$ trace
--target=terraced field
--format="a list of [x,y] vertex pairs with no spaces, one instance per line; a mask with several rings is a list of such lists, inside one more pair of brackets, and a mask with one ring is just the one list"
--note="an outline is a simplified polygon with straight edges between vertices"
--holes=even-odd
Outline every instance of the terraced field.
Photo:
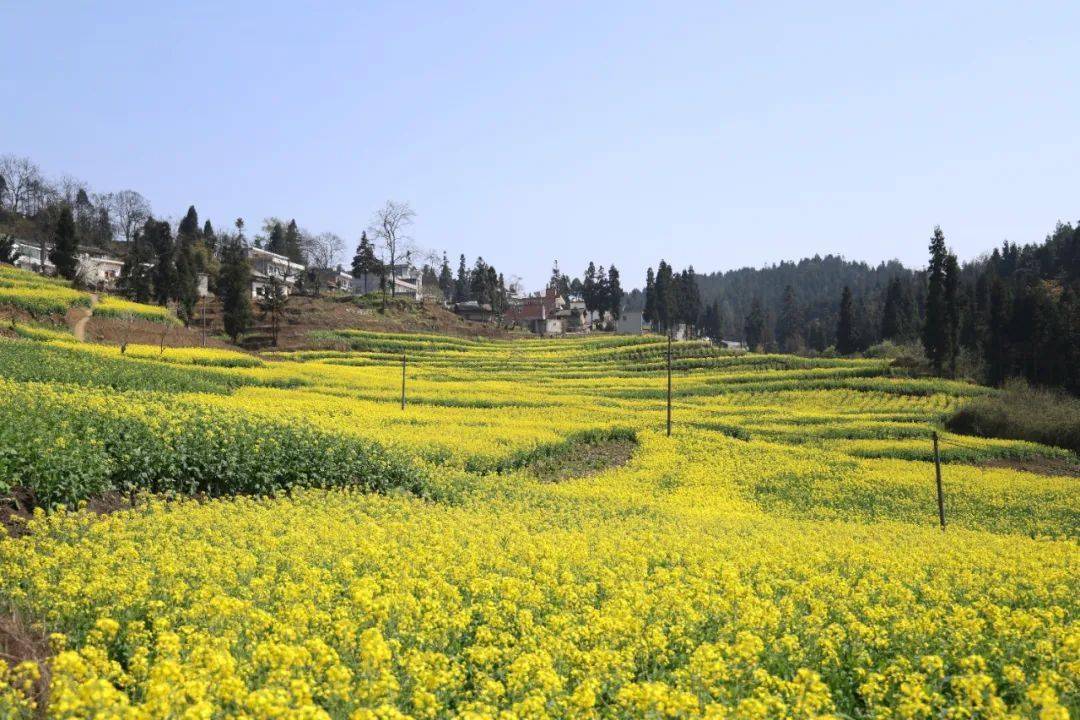
[[[36,497],[44,510],[0,539],[0,610],[38,643],[0,667],[0,716],[32,717],[38,703],[49,717],[443,718],[643,717],[1064,718],[1080,713],[1080,499],[1076,478],[1032,474],[986,462],[1048,457],[1071,463],[1068,453],[1028,443],[942,435],[948,530],[938,528],[929,432],[959,401],[990,390],[943,380],[904,377],[883,361],[728,355],[698,341],[675,344],[673,434],[665,435],[665,344],[651,338],[503,341],[341,331],[342,350],[269,354],[129,347],[126,353],[49,336],[0,341],[0,496]],[[546,457],[568,458],[628,437],[635,446],[629,460],[554,482],[536,469]],[[55,508],[107,495],[138,498],[134,506],[105,515]],[[401,409],[402,353],[406,358],[406,406]]]
[[[57,278],[50,278],[0,263],[0,307],[15,308],[36,317],[61,315],[73,308],[89,308],[93,305],[91,293],[73,288],[70,282]],[[167,324],[179,324],[178,319],[163,307],[132,302],[114,296],[105,296],[94,309],[95,313],[107,317],[132,317]]]

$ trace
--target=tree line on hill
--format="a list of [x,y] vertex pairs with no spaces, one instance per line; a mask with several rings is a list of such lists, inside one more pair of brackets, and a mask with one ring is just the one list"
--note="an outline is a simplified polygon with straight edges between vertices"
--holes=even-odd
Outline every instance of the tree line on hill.
[[[312,233],[299,226],[295,219],[266,218],[259,233],[248,240],[243,219],[235,220],[235,229],[215,229],[209,219],[200,225],[197,211],[192,205],[176,225],[155,215],[148,200],[134,190],[93,193],[85,183],[68,175],[52,182],[31,159],[7,154],[0,157],[0,262],[17,262],[16,240],[41,248],[60,276],[80,284],[78,259],[82,251],[117,257],[124,261],[117,289],[132,300],[173,305],[182,321],[191,322],[199,294],[200,275],[206,274],[208,289],[223,301],[225,330],[235,339],[249,328],[253,320],[249,247],[265,249],[306,267],[305,272],[291,279],[300,291],[319,294],[324,274],[335,271],[335,263],[344,250],[344,241],[334,233]],[[370,231],[387,263],[377,262],[391,274],[412,249],[405,232],[414,214],[407,204],[390,202],[376,212]],[[263,310],[275,315],[286,300],[272,277],[268,295],[258,301]]]
[[937,372],[948,375],[971,374],[992,385],[1000,385],[1008,378],[1021,377],[1036,385],[1063,387],[1080,394],[1080,228],[1061,222],[1042,243],[1023,245],[1008,242],[976,261],[959,266],[956,257],[948,251],[939,228],[931,241],[924,320],[921,339],[927,356]]
[[[225,329],[235,340],[252,322],[251,274],[242,220],[236,220],[236,232],[216,232],[209,220],[200,225],[196,209],[192,205],[176,226],[155,216],[148,201],[139,192],[128,190],[100,194],[91,192],[84,183],[69,177],[50,183],[31,160],[8,155],[0,157],[0,261],[13,263],[19,259],[14,250],[16,238],[41,248],[60,276],[79,284],[79,254],[90,251],[124,259],[116,290],[133,301],[175,306],[179,319],[190,324],[199,298],[200,275],[206,274],[209,289],[223,299]],[[252,244],[302,261],[329,264],[341,245],[340,239],[330,234],[315,235],[299,229],[294,219],[286,224],[271,217],[264,225],[264,235],[257,235]],[[30,258],[41,266],[40,258]]]
[[621,283],[621,273],[614,264],[608,266],[598,265],[590,260],[581,278],[571,277],[561,271],[557,262],[554,264],[548,286],[555,289],[557,294],[565,298],[570,297],[580,298],[588,313],[597,313],[602,317],[604,313],[609,313],[613,319],[617,319],[621,312],[625,295]]
[[456,273],[452,271],[447,254],[444,251],[438,272],[430,265],[426,265],[422,270],[425,285],[431,282],[433,287],[437,287],[446,301],[455,303],[475,302],[482,306],[489,305],[494,315],[502,315],[509,306],[510,298],[515,289],[513,282],[508,285],[503,274],[479,256],[470,269],[464,254],[460,254]]
[[[447,256],[444,252],[438,270],[431,264],[425,264],[422,269],[425,287],[438,287],[444,299],[453,303],[474,301],[483,305],[490,305],[495,316],[502,315],[510,306],[511,298],[519,296],[522,291],[520,281],[513,279],[508,283],[502,273],[479,257],[470,269],[463,253],[459,257],[456,273],[452,270]],[[564,298],[573,296],[581,298],[589,312],[608,312],[614,317],[618,316],[624,295],[618,269],[613,265],[606,268],[591,261],[581,278],[572,278],[561,271],[556,261],[547,286]]]
[[657,271],[647,270],[644,290],[635,290],[627,295],[627,308],[643,311],[644,319],[663,331],[682,322],[706,337],[744,340],[751,349],[791,353],[817,353],[831,351],[844,355],[866,351],[883,342],[920,347],[933,371],[946,376],[966,376],[997,386],[1012,377],[1021,377],[1034,384],[1061,387],[1080,393],[1080,228],[1062,223],[1041,243],[1022,246],[1008,242],[984,256],[963,264],[947,248],[943,231],[936,227],[929,246],[928,269],[914,272],[894,260],[875,267],[829,255],[757,269],[750,268],[696,276],[691,267],[677,274],[662,260]]
[[[680,288],[678,295],[691,300],[682,302],[675,322],[686,323],[708,337],[747,341],[754,347],[784,352],[823,351],[835,343],[835,331],[839,318],[838,301],[845,286],[850,287],[855,297],[876,300],[894,275],[915,290],[914,273],[894,261],[873,268],[864,263],[851,262],[829,254],[759,269],[745,268],[724,272],[698,274],[689,268],[694,284],[686,283],[687,270],[677,273],[682,287],[692,287],[690,294]],[[626,309],[641,311],[646,309],[650,274],[647,270],[645,288],[632,290],[626,297]],[[858,317],[863,338],[874,344],[874,317],[881,311],[873,310]],[[658,318],[646,317],[655,323]]]
[[[743,339],[750,348],[793,353],[837,351],[840,355],[864,351],[883,342],[921,345],[929,363],[938,374],[971,376],[995,385],[1017,375],[1035,384],[1066,387],[1080,393],[1080,228],[1061,223],[1042,243],[1021,246],[1007,242],[987,255],[961,265],[946,246],[943,232],[935,228],[927,270],[913,271],[894,261],[872,266],[829,255],[771,266],[700,275],[691,267],[677,273],[665,260],[647,271],[644,289],[623,294],[618,269],[590,263],[581,279],[569,277],[555,266],[549,283],[560,295],[579,295],[590,312],[609,312],[617,319],[622,308],[642,311],[644,319],[664,331],[681,324],[709,337]],[[251,272],[247,247],[264,248],[309,268],[296,282],[319,293],[321,272],[330,271],[345,244],[336,234],[304,231],[295,220],[268,219],[249,243],[242,218],[235,221],[235,230],[216,230],[208,220],[201,224],[193,205],[175,226],[154,216],[149,202],[135,190],[96,193],[71,176],[50,182],[30,159],[0,155],[0,262],[15,261],[15,237],[50,250],[49,258],[61,276],[78,282],[78,254],[85,249],[124,257],[119,288],[133,300],[175,305],[179,317],[190,323],[198,300],[200,275],[207,275],[209,288],[222,300],[226,330],[235,339],[252,324]],[[395,270],[414,250],[406,231],[414,215],[408,204],[387,202],[362,236],[351,266],[355,277],[378,277],[378,290],[396,293]],[[425,284],[453,302],[475,301],[502,315],[520,287],[479,257],[470,269],[461,254],[455,275],[444,252],[440,262],[431,258],[422,269]],[[265,312],[278,313],[285,300],[279,288],[260,301]]]
[[664,260],[660,260],[655,274],[651,267],[647,269],[642,311],[644,321],[652,324],[660,330],[666,332],[681,324],[692,327],[701,326],[711,319],[706,317],[702,307],[700,290],[698,286],[697,277],[692,266],[678,273]]

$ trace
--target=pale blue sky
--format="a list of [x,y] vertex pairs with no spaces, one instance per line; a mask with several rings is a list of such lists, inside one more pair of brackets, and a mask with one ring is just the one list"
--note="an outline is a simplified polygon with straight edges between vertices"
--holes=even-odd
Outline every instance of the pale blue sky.
[[1080,3],[635,3],[191,3],[168,10],[160,3],[0,2],[0,151],[32,156],[49,175],[75,174],[97,190],[138,189],[161,215],[177,217],[192,203],[218,226],[242,215],[252,228],[267,214],[293,218],[312,231],[337,231],[352,246],[374,209],[388,198],[409,201],[419,214],[413,234],[420,245],[484,258],[533,287],[543,283],[555,258],[574,275],[591,259],[620,266],[627,286],[640,285],[645,267],[660,257],[707,272],[831,252],[872,262],[894,257],[921,266],[933,224],[941,224],[951,245],[966,258],[1003,240],[1037,241],[1059,220],[1080,218],[1080,51]]

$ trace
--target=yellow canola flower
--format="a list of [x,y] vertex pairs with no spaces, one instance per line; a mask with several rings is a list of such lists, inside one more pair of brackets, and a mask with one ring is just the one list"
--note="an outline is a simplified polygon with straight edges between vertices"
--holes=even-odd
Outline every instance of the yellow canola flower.
[[[56,375],[0,379],[0,410],[41,419],[40,436],[64,438],[65,453],[45,445],[20,472],[41,471],[42,482],[88,471],[62,462],[92,438],[115,448],[117,427],[155,442],[131,447],[149,454],[103,460],[102,475],[151,466],[168,452],[195,467],[193,426],[224,468],[239,447],[253,455],[250,472],[299,471],[293,437],[388,447],[423,470],[423,492],[362,493],[350,485],[195,500],[144,497],[134,508],[102,516],[83,511],[38,513],[25,532],[0,537],[0,601],[52,636],[47,717],[194,718],[1066,718],[1080,710],[1080,586],[1076,483],[973,462],[1053,451],[1024,444],[966,439],[977,455],[949,457],[944,467],[950,529],[937,530],[927,428],[965,397],[987,391],[951,381],[892,377],[882,362],[725,355],[701,343],[678,344],[673,436],[664,434],[663,343],[654,338],[500,342],[358,332],[341,336],[351,349],[272,355],[243,367],[212,351],[75,350],[41,344],[41,359]],[[569,463],[612,436],[633,438],[628,461],[552,481],[539,468],[552,459]],[[0,667],[0,716],[32,718],[31,668]],[[155,388],[64,380],[55,366],[67,362],[75,378],[84,359],[118,384],[139,377]],[[400,410],[400,352],[407,352],[407,406]],[[241,445],[250,428],[271,428]]]

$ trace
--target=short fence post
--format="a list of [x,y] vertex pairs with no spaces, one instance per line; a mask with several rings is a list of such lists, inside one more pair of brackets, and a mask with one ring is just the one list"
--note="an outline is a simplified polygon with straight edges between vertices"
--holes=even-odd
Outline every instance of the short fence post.
[[934,456],[937,498],[940,526],[943,532],[945,530],[946,524],[942,481],[938,437],[937,431],[932,431],[933,452]]
[[406,403],[406,353],[403,351],[402,358],[402,362],[401,369],[402,367],[401,386],[401,410],[404,411]]
[[667,421],[666,426],[667,436],[671,437],[672,411],[672,339],[670,330],[669,329],[667,341]]

